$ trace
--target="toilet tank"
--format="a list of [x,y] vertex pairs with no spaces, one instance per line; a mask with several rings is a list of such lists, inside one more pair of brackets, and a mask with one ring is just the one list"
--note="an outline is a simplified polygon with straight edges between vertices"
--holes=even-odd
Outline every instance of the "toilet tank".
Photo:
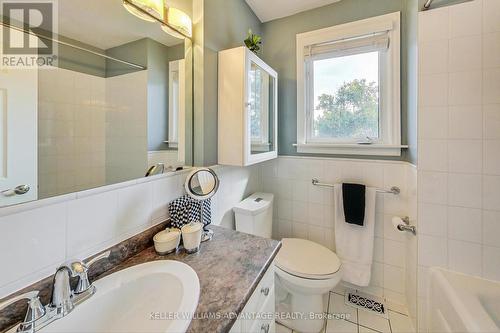
[[273,202],[273,194],[265,193],[254,193],[249,197],[242,201],[233,208],[234,213],[235,211],[236,230],[242,232],[267,238],[271,238],[272,234]]

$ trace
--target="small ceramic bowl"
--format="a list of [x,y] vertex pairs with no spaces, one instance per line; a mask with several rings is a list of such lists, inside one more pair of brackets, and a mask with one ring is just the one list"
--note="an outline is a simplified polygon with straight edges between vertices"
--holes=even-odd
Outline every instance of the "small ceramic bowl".
[[156,252],[161,255],[172,253],[176,251],[180,243],[181,237],[181,230],[174,228],[170,228],[172,229],[167,229],[160,232],[155,235],[153,239]]

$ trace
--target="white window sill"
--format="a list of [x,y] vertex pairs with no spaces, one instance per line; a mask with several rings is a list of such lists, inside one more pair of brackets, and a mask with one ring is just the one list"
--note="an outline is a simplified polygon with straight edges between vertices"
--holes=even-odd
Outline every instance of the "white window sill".
[[294,144],[297,148],[297,153],[322,154],[333,154],[356,155],[390,156],[401,156],[401,150],[409,147],[405,145],[394,145],[372,144],[367,145],[365,144],[322,144],[318,143],[312,144]]

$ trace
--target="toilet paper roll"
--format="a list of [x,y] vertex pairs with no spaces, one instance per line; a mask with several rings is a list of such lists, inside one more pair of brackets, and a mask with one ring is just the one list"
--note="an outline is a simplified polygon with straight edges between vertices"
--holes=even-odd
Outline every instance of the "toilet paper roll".
[[401,224],[405,224],[402,218],[397,216],[394,216],[392,219],[392,224],[397,231],[401,231],[398,228],[399,225]]

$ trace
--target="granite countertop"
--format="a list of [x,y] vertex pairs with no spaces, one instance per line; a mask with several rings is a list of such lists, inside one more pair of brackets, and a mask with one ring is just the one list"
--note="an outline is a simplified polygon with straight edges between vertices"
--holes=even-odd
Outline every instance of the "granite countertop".
[[[188,332],[228,332],[237,318],[224,315],[234,313],[239,314],[254,291],[267,269],[274,259],[281,245],[278,241],[254,236],[215,226],[209,226],[214,232],[213,240],[202,243],[199,253],[189,254],[182,250],[165,256],[158,255],[152,246],[144,250],[98,277],[100,278],[128,267],[156,260],[176,260],[187,264],[195,270],[200,280],[200,296],[194,319],[188,328]],[[222,316],[216,318],[206,315],[211,313],[222,314]]]

